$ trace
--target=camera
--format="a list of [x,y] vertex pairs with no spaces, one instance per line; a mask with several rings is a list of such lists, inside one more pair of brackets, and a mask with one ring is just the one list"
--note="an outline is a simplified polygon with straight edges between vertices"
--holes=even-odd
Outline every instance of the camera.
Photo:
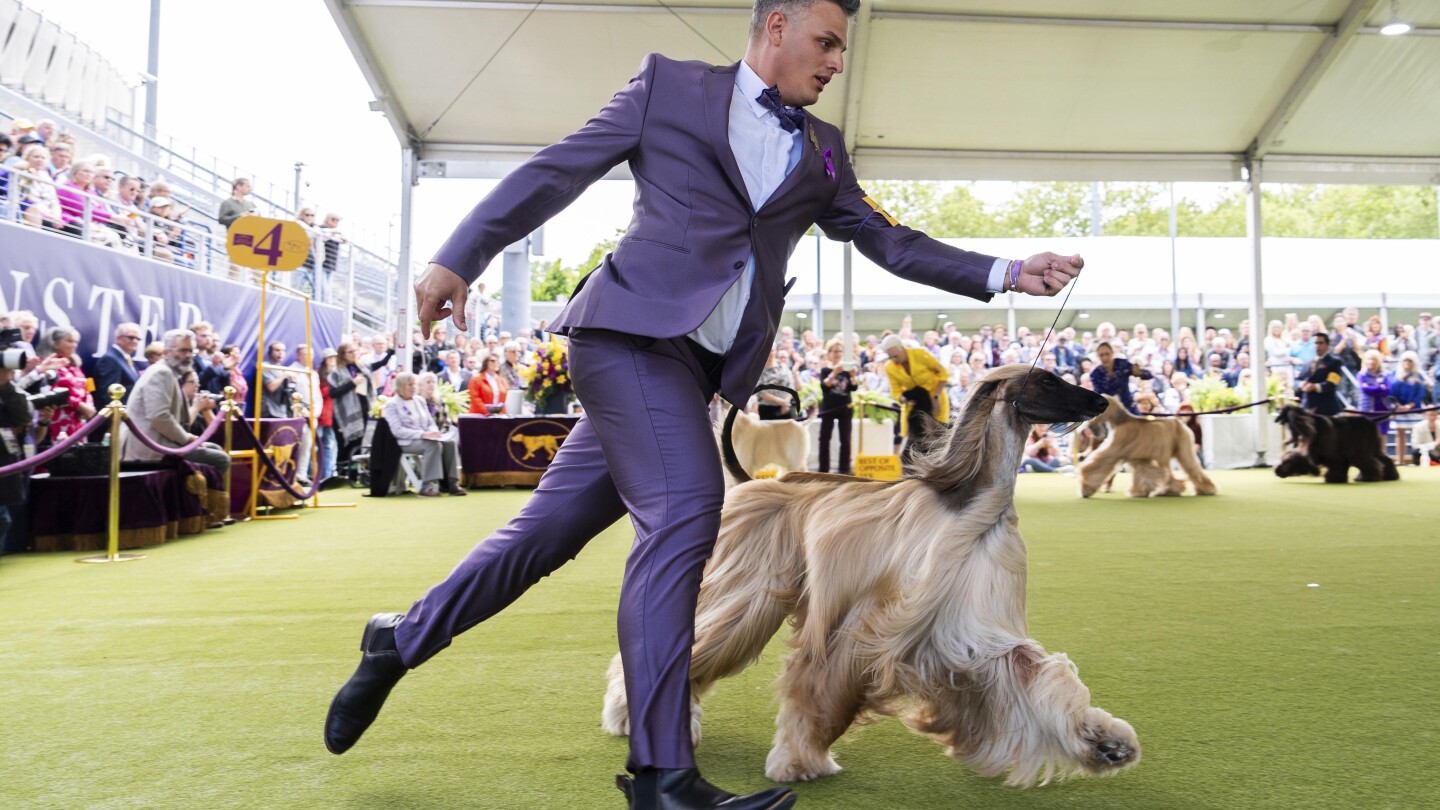
[[69,403],[69,392],[65,390],[55,390],[51,387],[58,379],[58,374],[52,370],[39,375],[22,389],[31,406],[37,410],[49,407],[58,407]]
[[0,329],[0,369],[7,369],[23,371],[31,360],[35,357],[34,351],[28,344],[24,342],[21,330],[17,328]]
[[197,397],[207,399],[217,403],[223,400],[223,395],[208,391],[201,390],[196,392],[197,393]]

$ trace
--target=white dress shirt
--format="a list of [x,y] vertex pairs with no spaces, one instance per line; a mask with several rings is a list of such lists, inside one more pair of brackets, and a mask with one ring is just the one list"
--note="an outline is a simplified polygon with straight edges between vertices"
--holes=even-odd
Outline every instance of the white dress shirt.
[[[786,133],[774,112],[757,100],[767,85],[746,62],[741,61],[737,73],[729,111],[729,144],[743,179],[753,209],[758,211],[799,162],[803,140],[801,129]],[[755,258],[752,250],[741,276],[723,296],[709,316],[689,337],[708,350],[722,355],[728,352],[735,340],[745,308],[749,299],[755,273]],[[1009,260],[997,259],[992,268],[987,285],[987,292],[999,292]]]

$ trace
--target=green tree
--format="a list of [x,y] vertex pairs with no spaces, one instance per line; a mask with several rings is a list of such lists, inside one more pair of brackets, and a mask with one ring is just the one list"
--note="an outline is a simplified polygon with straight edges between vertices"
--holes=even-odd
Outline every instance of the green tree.
[[1083,182],[1059,182],[1055,183],[1018,183],[1017,193],[998,212],[997,219],[1005,235],[1015,237],[1083,236],[1090,232],[1090,184]]
[[531,301],[554,301],[560,296],[569,296],[582,278],[598,266],[606,254],[614,250],[623,231],[617,231],[617,237],[602,241],[595,246],[586,260],[576,266],[566,267],[558,259],[547,262],[531,260]]

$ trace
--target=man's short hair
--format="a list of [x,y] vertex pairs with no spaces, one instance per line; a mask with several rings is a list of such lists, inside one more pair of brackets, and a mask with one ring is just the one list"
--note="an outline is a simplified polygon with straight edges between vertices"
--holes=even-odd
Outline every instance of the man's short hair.
[[194,333],[188,329],[181,328],[166,331],[162,337],[162,344],[166,350],[175,348],[182,339],[188,339],[194,342]]
[[143,336],[143,331],[138,323],[125,322],[117,325],[114,335],[117,339],[128,331],[134,332],[138,336]]
[[522,350],[520,344],[516,341],[510,341],[503,346],[503,352],[518,351]]
[[203,320],[192,323],[189,328],[193,333],[209,332],[213,331],[213,324]]
[[855,18],[860,8],[860,0],[756,0],[753,7],[750,35],[752,39],[760,35],[764,30],[765,22],[772,12],[779,11],[789,17],[797,17],[817,2],[832,2],[843,10],[848,18]]
[[232,192],[238,189],[241,184],[250,185],[250,179],[241,177],[234,180],[232,184]]

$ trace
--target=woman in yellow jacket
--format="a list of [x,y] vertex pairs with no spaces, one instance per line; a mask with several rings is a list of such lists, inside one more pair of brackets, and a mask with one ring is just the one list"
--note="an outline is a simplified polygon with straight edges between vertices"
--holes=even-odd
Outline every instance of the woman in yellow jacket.
[[921,412],[928,414],[943,425],[949,422],[949,400],[946,390],[949,379],[948,373],[935,357],[923,348],[906,348],[898,335],[889,335],[880,345],[889,357],[886,368],[892,398],[910,402],[912,407],[907,425],[908,440],[902,452],[902,463],[911,456],[917,439],[922,436],[924,429]]

